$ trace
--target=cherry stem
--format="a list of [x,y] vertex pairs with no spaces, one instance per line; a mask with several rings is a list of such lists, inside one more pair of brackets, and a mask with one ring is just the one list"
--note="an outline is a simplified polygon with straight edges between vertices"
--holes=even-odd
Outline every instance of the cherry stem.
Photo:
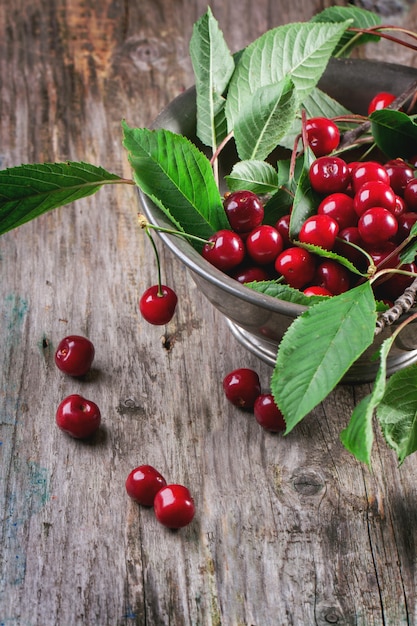
[[150,223],[143,214],[138,214],[138,220],[139,226],[143,229],[148,232],[148,229],[152,229],[160,232],[176,236],[182,237],[186,239],[197,241],[200,243],[214,245],[214,242],[209,242],[207,239],[181,231],[176,230],[164,227]]
[[152,245],[155,254],[157,267],[158,281],[158,291],[157,295],[160,297],[164,296],[163,295],[162,289],[161,268],[159,254],[156,245],[152,236],[148,229],[146,227],[145,231]]

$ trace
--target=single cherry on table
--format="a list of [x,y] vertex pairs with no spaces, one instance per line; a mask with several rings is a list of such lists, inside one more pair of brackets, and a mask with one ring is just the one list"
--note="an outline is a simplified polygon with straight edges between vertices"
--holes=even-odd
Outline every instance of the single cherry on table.
[[83,439],[91,437],[99,428],[101,421],[101,413],[99,407],[93,402],[78,394],[73,394],[63,399],[56,412],[56,421],[57,425],[60,429],[76,439]]
[[65,373],[71,376],[77,377],[85,375],[90,369],[94,359],[95,353],[95,349],[93,344],[90,340],[83,336],[75,335],[69,335],[61,340],[55,353],[55,362],[58,368]]
[[157,493],[154,499],[154,510],[156,518],[160,523],[168,528],[173,529],[181,528],[189,524],[195,516],[195,506],[194,501],[188,488],[179,484],[170,484],[161,488]]

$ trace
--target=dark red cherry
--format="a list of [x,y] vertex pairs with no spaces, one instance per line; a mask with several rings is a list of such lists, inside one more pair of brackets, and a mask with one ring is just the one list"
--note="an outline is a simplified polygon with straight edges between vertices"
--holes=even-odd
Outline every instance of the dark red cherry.
[[245,191],[239,190],[226,195],[223,205],[229,222],[232,229],[238,233],[245,233],[249,232],[261,224],[264,216],[264,207],[259,197],[251,191]]

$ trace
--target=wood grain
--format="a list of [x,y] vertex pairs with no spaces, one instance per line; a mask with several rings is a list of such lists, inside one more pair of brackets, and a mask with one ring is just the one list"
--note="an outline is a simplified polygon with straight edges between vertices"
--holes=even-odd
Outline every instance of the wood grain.
[[[229,370],[243,365],[256,368],[266,389],[271,370],[235,342],[222,318],[201,297],[185,269],[159,243],[164,277],[179,293],[178,313],[167,327],[150,327],[138,316],[137,304],[139,293],[156,279],[156,269],[149,245],[135,223],[139,203],[133,188],[102,189],[97,195],[45,215],[0,238],[0,355],[0,505],[1,515],[0,623],[9,626],[184,626],[301,626],[320,625],[395,626],[417,624],[417,521],[416,458],[410,458],[398,469],[394,456],[377,436],[372,472],[352,459],[337,439],[355,404],[368,390],[368,386],[340,387],[286,438],[262,432],[251,416],[226,404],[220,381]],[[31,0],[0,1],[0,166],[63,159],[86,160],[128,177],[131,173],[121,145],[120,119],[137,126],[148,126],[162,107],[194,82],[187,49],[193,23],[206,9],[206,3],[195,0],[101,0]],[[158,525],[151,510],[139,508],[125,495],[124,482],[130,470],[143,462],[156,466],[169,480],[190,486],[198,512],[192,524],[177,533]],[[238,50],[271,26],[307,18],[332,2],[294,0],[290,3],[242,0],[237,10],[235,3],[216,0],[210,4],[232,50]],[[83,392],[101,406],[104,427],[92,443],[75,442],[58,431],[54,423],[55,409],[65,394]],[[69,332],[89,335],[96,347],[95,369],[83,380],[68,379],[54,367],[53,356],[58,341]],[[416,4],[404,3],[404,9],[389,19],[417,27]],[[369,46],[359,54],[388,58],[391,48],[382,44],[377,53]],[[399,61],[416,65],[416,55],[405,50]]]

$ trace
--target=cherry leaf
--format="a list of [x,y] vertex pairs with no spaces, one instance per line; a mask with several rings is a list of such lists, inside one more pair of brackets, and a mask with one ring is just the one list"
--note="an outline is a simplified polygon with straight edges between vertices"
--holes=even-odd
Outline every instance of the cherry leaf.
[[[381,24],[381,19],[376,13],[350,5],[348,7],[338,6],[329,7],[318,13],[309,21],[314,22],[330,22],[332,23],[343,22],[348,19],[352,19],[351,28],[367,29]],[[377,42],[381,38],[376,34],[367,33],[361,34],[351,31],[346,31],[342,36],[334,52],[335,56],[348,56],[352,51],[355,46],[364,44],[370,42]]]
[[194,25],[190,44],[190,55],[195,76],[197,115],[197,136],[205,145],[215,148],[227,134],[227,126],[225,112],[225,102],[224,93],[234,70],[235,64],[216,19],[214,18],[210,8]]
[[229,131],[234,129],[236,121],[239,117],[241,107],[259,88],[278,83],[288,76],[295,85],[298,101],[302,102],[316,85],[323,73],[334,49],[350,22],[349,20],[340,24],[294,23],[279,26],[266,32],[248,46],[241,54],[228,88],[226,111]]
[[242,103],[238,114],[235,120],[234,136],[239,157],[243,160],[248,159],[265,160],[276,147],[282,137],[288,132],[292,125],[296,115],[298,103],[294,93],[294,86],[290,78],[286,77],[282,81],[261,87],[248,96]]
[[417,136],[417,125],[407,114],[400,111],[385,109],[373,112],[370,116],[372,134],[375,142],[379,148],[388,158],[402,158],[406,159],[412,156],[416,152]]
[[406,457],[417,450],[417,365],[412,365],[393,374],[387,383],[385,393],[377,409],[377,417],[387,442],[396,452],[401,465]]
[[304,155],[303,166],[298,180],[291,214],[290,227],[290,238],[294,240],[298,237],[302,225],[306,219],[315,213],[319,204],[321,199],[319,195],[312,189],[309,177],[310,166],[316,158],[310,147],[306,145]]
[[275,193],[278,189],[278,174],[272,165],[264,161],[254,160],[245,160],[236,163],[231,172],[225,179],[230,190],[234,191],[239,190],[248,190],[260,195],[270,193]]
[[189,234],[207,238],[216,231],[230,226],[224,211],[221,198],[209,160],[192,142],[183,136],[164,129],[150,130],[143,128],[131,128],[123,121],[124,139],[123,143],[128,152],[129,161],[134,171],[134,178],[141,190],[154,201],[177,226]]
[[313,305],[295,319],[285,334],[279,346],[276,363],[271,381],[271,389],[277,404],[283,413],[287,426],[287,433],[331,392],[351,366],[373,342],[376,319],[376,306],[369,281],[344,293]]
[[25,223],[48,211],[93,194],[105,184],[127,183],[128,181],[99,167],[81,162],[65,162],[61,163],[48,163],[21,165],[0,171],[0,235]]
[[[309,306],[320,301],[327,300],[329,296],[307,296],[297,289],[295,289],[286,284],[280,283],[274,280],[268,281],[255,281],[244,284],[253,290],[263,294],[268,295],[274,298],[297,304],[304,306]],[[300,308],[300,314],[302,311]]]
[[374,437],[372,422],[375,410],[383,398],[386,386],[386,368],[388,352],[394,341],[394,337],[390,337],[382,343],[380,350],[380,365],[375,380],[372,393],[363,398],[355,408],[352,414],[351,419],[347,427],[341,433],[340,437],[342,442],[346,449],[352,453],[358,460],[365,463],[370,466],[371,462],[371,454]]

